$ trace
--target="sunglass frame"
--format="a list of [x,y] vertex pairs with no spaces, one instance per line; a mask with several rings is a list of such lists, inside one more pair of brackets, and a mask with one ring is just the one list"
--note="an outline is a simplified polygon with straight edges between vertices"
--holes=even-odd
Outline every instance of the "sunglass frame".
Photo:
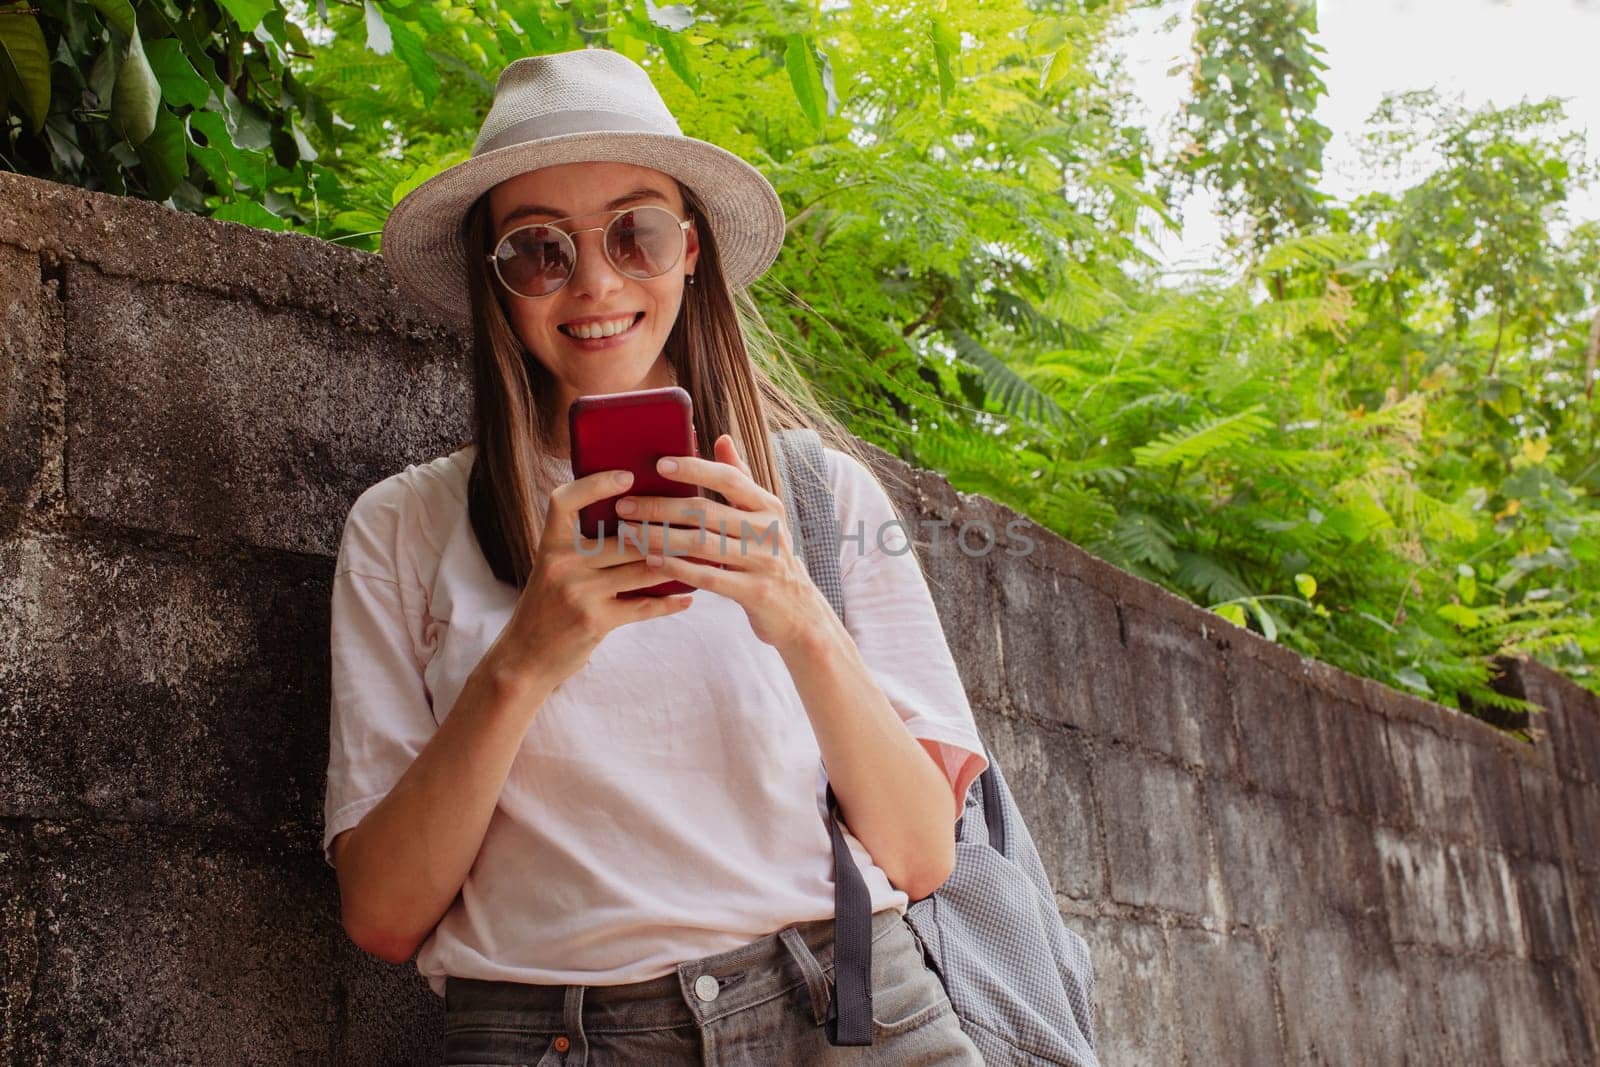
[[[693,216],[681,219],[668,208],[651,203],[631,207],[564,217],[548,221],[528,223],[506,232],[496,243],[496,251],[486,255],[496,277],[509,292],[524,299],[541,299],[558,293],[569,283],[576,269],[579,251],[575,235],[594,230],[602,230],[601,251],[612,268],[625,277],[635,280],[646,280],[664,275],[682,260],[686,247],[685,231],[692,225]],[[517,289],[506,280],[500,270],[499,248],[512,236],[524,230],[536,227],[547,227],[562,235],[571,249],[567,274],[560,285],[546,293],[529,295]],[[609,232],[623,214],[658,210],[678,222],[678,248],[673,258],[661,271],[651,275],[637,275],[622,269],[611,256],[608,245]],[[606,214],[613,216],[605,225],[589,227],[567,231],[557,227],[557,223]]]

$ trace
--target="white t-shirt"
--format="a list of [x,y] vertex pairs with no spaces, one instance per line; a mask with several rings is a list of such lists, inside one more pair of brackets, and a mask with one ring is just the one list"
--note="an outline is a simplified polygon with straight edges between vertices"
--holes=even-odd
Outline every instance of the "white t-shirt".
[[[556,687],[532,719],[461,892],[418,951],[417,967],[441,997],[446,975],[530,983],[603,985],[641,981],[672,972],[679,962],[731,949],[793,923],[834,915],[834,888],[821,757],[809,719],[778,650],[757,639],[739,602],[699,588],[690,607],[673,616],[625,624],[605,635],[584,667]],[[448,715],[468,676],[511,617],[519,590],[495,578],[476,540],[467,510],[467,483],[475,445],[379,481],[356,500],[344,525],[332,588],[330,746],[323,845],[330,866],[332,838],[355,825],[388,793]],[[827,447],[828,473],[845,535],[864,528],[867,537],[840,545],[847,627],[873,677],[915,737],[935,742],[952,789],[951,824],[969,784],[987,765],[971,710],[920,569],[899,525],[877,534],[895,516],[883,489],[859,461]],[[855,837],[845,831],[876,911],[908,904]],[[557,484],[572,477],[568,460],[548,456]]]

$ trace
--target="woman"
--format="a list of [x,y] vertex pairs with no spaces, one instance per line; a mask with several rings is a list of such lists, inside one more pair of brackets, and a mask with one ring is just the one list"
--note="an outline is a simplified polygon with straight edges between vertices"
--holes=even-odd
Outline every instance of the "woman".
[[[515,61],[502,74],[471,159],[427,181],[399,203],[385,227],[384,258],[401,288],[472,331],[476,435],[464,448],[376,483],[353,504],[341,540],[332,595],[332,708],[324,849],[338,872],[344,926],[359,947],[393,963],[411,958],[446,1002],[446,1063],[979,1063],[902,913],[948,877],[961,798],[987,762],[925,582],[884,489],[845,447],[824,450],[845,539],[840,557],[850,622],[841,623],[792,551],[767,431],[822,423],[838,445],[847,439],[753,365],[746,331],[760,321],[744,288],[773,262],[784,233],[781,203],[761,174],[724,149],[683,136],[643,70],[617,53],[583,50]],[[688,502],[640,495],[632,516],[650,532],[646,548],[614,537],[601,552],[573,530],[579,508],[624,491],[612,471],[572,480],[564,414],[574,397],[675,384],[689,391],[706,457],[679,457],[672,476],[703,488],[703,521],[673,511]],[[873,1045],[835,1048],[827,1039],[835,894],[823,792],[831,781],[873,902]],[[676,520],[708,529],[780,526],[778,545],[745,552],[688,528],[663,541],[662,524]],[[618,599],[614,594],[672,578],[695,588],[685,596]],[[683,559],[689,548],[726,569]]]

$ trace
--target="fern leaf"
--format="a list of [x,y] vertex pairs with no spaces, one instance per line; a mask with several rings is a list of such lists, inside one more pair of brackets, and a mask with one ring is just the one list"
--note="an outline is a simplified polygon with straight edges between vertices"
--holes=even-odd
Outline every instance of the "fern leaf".
[[950,338],[959,356],[982,371],[986,388],[1007,413],[1035,420],[1042,419],[1059,426],[1065,423],[1065,416],[1053,398],[1039,389],[987,348],[955,325],[945,324],[940,327]]
[[1130,510],[1119,514],[1110,535],[1122,552],[1123,558],[1146,562],[1164,574],[1171,574],[1178,564],[1173,549],[1176,540],[1171,530],[1160,521],[1159,517],[1142,511]]
[[1307,268],[1325,270],[1363,259],[1368,255],[1369,248],[1367,239],[1359,234],[1341,233],[1307,233],[1294,236],[1280,242],[1264,254],[1255,269],[1258,276],[1285,270]]
[[1193,426],[1164,433],[1153,442],[1133,449],[1136,462],[1143,467],[1163,467],[1201,459],[1214,454],[1234,450],[1253,440],[1272,426],[1272,422],[1260,414],[1266,406],[1257,404],[1239,412],[1200,422]]
[[1200,594],[1196,599],[1208,605],[1226,601],[1248,598],[1252,592],[1225,564],[1211,556],[1190,551],[1181,550],[1176,552],[1177,564],[1173,577],[1181,586]]

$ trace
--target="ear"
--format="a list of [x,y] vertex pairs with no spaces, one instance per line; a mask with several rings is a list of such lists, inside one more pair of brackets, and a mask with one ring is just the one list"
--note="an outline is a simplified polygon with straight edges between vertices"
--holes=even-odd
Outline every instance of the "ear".
[[686,274],[693,274],[696,270],[699,248],[698,229],[699,221],[696,216],[690,215],[691,224],[685,231],[685,246],[684,261]]

